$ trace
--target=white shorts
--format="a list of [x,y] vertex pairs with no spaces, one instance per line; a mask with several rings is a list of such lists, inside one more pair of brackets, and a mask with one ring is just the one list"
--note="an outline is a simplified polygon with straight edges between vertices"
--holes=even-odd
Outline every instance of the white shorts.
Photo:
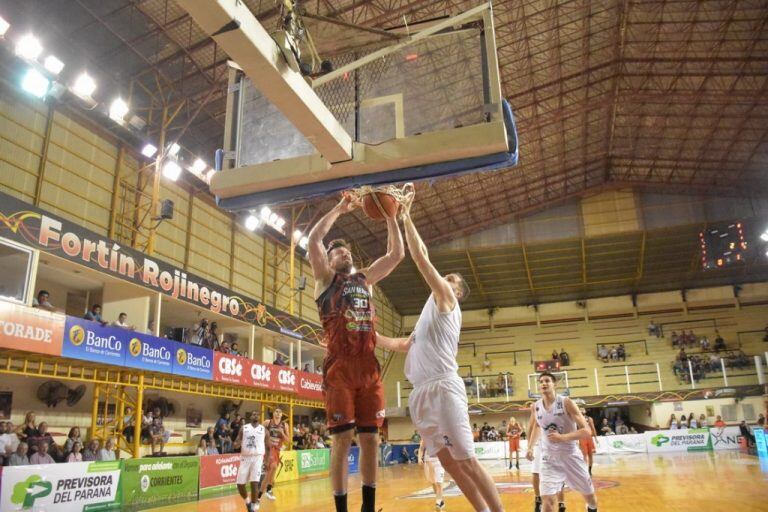
[[430,484],[442,484],[444,477],[445,471],[440,462],[438,458],[429,458],[424,460],[424,467],[425,477]]
[[464,383],[458,375],[433,380],[415,387],[409,397],[409,410],[415,426],[424,442],[427,455],[434,458],[444,448],[448,449],[452,457],[457,460],[465,460],[475,456],[473,436],[470,425],[466,392]]
[[534,459],[532,464],[532,468],[531,472],[536,474],[540,474],[542,465],[542,456],[540,447],[537,443],[533,450],[534,454]]
[[557,453],[542,456],[540,475],[540,492],[542,496],[554,495],[561,491],[565,484],[571,489],[583,495],[590,495],[595,493],[592,481],[580,450],[571,452]]
[[244,485],[248,482],[257,482],[260,480],[262,472],[264,455],[256,455],[254,456],[245,456],[241,459],[237,475],[237,479],[236,483],[239,485]]

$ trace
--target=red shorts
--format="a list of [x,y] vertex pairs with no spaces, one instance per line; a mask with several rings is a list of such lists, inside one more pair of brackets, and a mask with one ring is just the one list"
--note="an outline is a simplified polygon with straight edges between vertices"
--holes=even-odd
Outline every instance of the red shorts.
[[516,452],[520,450],[520,438],[519,436],[517,437],[510,437],[509,440],[509,445],[510,453]]
[[280,446],[270,446],[269,453],[268,464],[271,465],[280,463]]
[[585,439],[580,439],[579,442],[581,450],[585,458],[590,454],[595,453],[596,449],[593,438],[591,437]]
[[331,434],[357,427],[359,432],[376,432],[383,424],[385,413],[384,393],[381,380],[379,363],[372,354],[349,358],[328,358],[324,364],[324,380],[323,385],[328,427]]

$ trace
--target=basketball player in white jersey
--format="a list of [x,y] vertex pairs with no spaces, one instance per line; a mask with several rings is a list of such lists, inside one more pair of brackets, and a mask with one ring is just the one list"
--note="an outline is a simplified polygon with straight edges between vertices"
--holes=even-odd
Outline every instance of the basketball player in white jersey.
[[[534,403],[531,409],[531,421],[535,421],[529,440],[529,446],[533,447],[540,437],[541,462],[540,479],[540,489],[543,507],[543,512],[555,512],[557,494],[566,485],[583,495],[587,504],[587,512],[597,512],[597,503],[591,478],[579,448],[578,440],[592,436],[589,426],[578,408],[570,398],[556,394],[556,379],[551,373],[545,372],[537,376],[542,397]],[[533,460],[533,453],[529,447],[527,458]]]
[[420,237],[410,216],[410,208],[413,198],[412,184],[410,198],[404,202],[401,216],[403,220],[408,248],[412,258],[432,292],[423,309],[410,338],[391,339],[377,333],[377,345],[390,350],[408,351],[404,372],[414,388],[409,397],[410,412],[415,425],[425,444],[427,456],[437,457],[476,510],[498,512],[504,509],[492,479],[475,457],[473,437],[470,425],[465,384],[458,374],[457,354],[462,318],[459,303],[468,296],[469,288],[460,274],[441,276],[430,262],[427,249]]
[[[243,425],[240,430],[234,444],[235,449],[240,448],[241,452],[241,459],[236,481],[239,494],[245,501],[247,511],[252,512],[260,508],[258,483],[261,477],[264,456],[266,451],[265,441],[266,435],[266,430],[263,425],[259,424],[260,419],[258,411],[251,411],[250,416],[250,422]],[[250,481],[251,492],[249,497],[246,485]]]
[[420,443],[418,454],[418,462],[424,465],[425,479],[431,484],[436,497],[435,506],[436,512],[444,511],[445,505],[443,498],[443,488],[444,470],[438,458],[427,455],[423,438]]
[[[532,486],[534,491],[535,501],[534,512],[541,512],[542,502],[540,485],[541,461],[541,451],[540,442],[537,441],[537,444],[532,448],[530,444],[527,453],[531,453],[533,462],[531,471],[532,475]],[[564,491],[561,489],[557,494],[558,508],[558,512],[566,512],[566,508],[564,500]],[[527,432],[527,438],[530,439],[535,420],[529,426]],[[531,460],[530,455],[527,459]]]

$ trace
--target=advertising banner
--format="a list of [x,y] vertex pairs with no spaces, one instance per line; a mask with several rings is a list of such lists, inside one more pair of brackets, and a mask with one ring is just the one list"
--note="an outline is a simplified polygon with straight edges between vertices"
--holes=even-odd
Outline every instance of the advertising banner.
[[691,429],[647,431],[643,434],[646,438],[648,453],[683,451],[691,452],[696,451],[711,451],[712,447],[709,430],[706,428],[701,429]]
[[359,446],[354,446],[350,448],[350,452],[348,458],[349,474],[359,472],[359,468],[360,450]]
[[212,350],[197,346],[178,343],[174,343],[175,353],[175,359],[173,363],[173,374],[176,375],[209,380],[213,380],[214,358]]
[[127,507],[141,505],[152,505],[165,502],[177,502],[197,500],[198,495],[199,475],[200,464],[197,456],[182,457],[153,458],[139,459],[127,459],[123,461],[123,471],[121,483],[122,504]]
[[626,435],[600,436],[597,439],[596,453],[601,454],[636,453],[647,453],[647,444],[645,434],[628,434]]
[[753,428],[753,435],[755,436],[755,440],[757,452],[760,459],[768,458],[768,437],[764,428]]
[[299,476],[297,456],[298,451],[292,450],[294,451],[285,451],[281,452],[281,464],[278,469],[275,480],[277,482],[284,482],[298,480]]
[[176,342],[164,338],[160,338],[132,331],[128,331],[130,338],[126,347],[125,366],[143,370],[167,373],[173,373],[173,366],[176,356]]
[[0,302],[0,347],[59,356],[61,351],[65,320],[64,315],[58,314],[5,302]]
[[273,367],[274,372],[272,385],[274,390],[295,393],[297,390],[297,371],[287,367],[269,365]]
[[328,471],[330,466],[330,449],[314,449],[312,450],[301,450],[297,452],[298,472],[300,476]]
[[131,338],[132,332],[124,329],[112,327],[103,327],[100,323],[69,316],[66,319],[61,356],[70,358],[120,366],[124,366],[125,360],[126,347]]
[[200,457],[200,468],[199,491],[200,498],[215,494],[231,492],[236,489],[236,480],[241,458],[239,454],[227,454],[223,455],[208,455]]
[[710,430],[712,449],[717,451],[721,450],[736,449],[740,448],[739,442],[741,438],[740,429],[736,426],[728,426],[720,428],[711,427]]
[[0,497],[0,511],[32,510],[48,510],[60,512],[73,512],[120,509],[120,460],[111,462],[87,462],[5,467],[2,474],[2,486]]
[[235,384],[246,385],[246,380],[244,376],[245,371],[250,372],[251,366],[247,359],[237,356],[225,354],[218,352],[214,352],[214,363],[213,380]]
[[268,363],[255,361],[245,358],[241,358],[244,369],[243,374],[243,378],[245,385],[260,388],[272,390],[276,389],[277,372],[276,367]]
[[298,380],[297,392],[300,397],[311,399],[323,399],[322,384],[322,375],[304,372],[297,372]]
[[474,442],[475,454],[478,459],[503,459],[506,457],[508,448],[508,442],[499,441],[495,442]]

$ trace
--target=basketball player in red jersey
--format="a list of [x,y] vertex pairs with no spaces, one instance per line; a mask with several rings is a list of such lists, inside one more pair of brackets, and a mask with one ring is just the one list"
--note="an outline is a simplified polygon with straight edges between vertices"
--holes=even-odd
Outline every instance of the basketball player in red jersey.
[[315,295],[327,345],[323,375],[324,394],[329,431],[333,439],[330,472],[337,512],[347,512],[347,496],[348,456],[353,436],[353,429],[357,429],[360,451],[360,469],[362,480],[362,512],[374,512],[378,441],[378,431],[384,420],[384,398],[379,365],[374,352],[376,340],[374,311],[371,286],[389,275],[404,257],[403,239],[395,218],[386,217],[388,232],[388,252],[367,268],[351,274],[353,264],[352,255],[345,241],[335,240],[324,246],[323,239],[340,215],[353,211],[361,204],[346,196],[312,228],[308,238],[309,258],[315,280]]
[[591,436],[587,438],[583,438],[579,440],[580,448],[584,457],[584,459],[588,466],[588,471],[590,475],[592,474],[593,454],[596,450],[596,439],[597,435],[593,418],[587,415],[585,408],[581,407],[580,410],[588,424],[591,432]]
[[289,429],[288,425],[282,418],[283,414],[281,408],[275,408],[269,421],[264,424],[267,432],[267,443],[268,455],[266,475],[262,481],[261,490],[259,497],[264,493],[269,500],[277,500],[272,491],[277,470],[281,462],[280,456],[280,452],[283,445],[289,438]]

